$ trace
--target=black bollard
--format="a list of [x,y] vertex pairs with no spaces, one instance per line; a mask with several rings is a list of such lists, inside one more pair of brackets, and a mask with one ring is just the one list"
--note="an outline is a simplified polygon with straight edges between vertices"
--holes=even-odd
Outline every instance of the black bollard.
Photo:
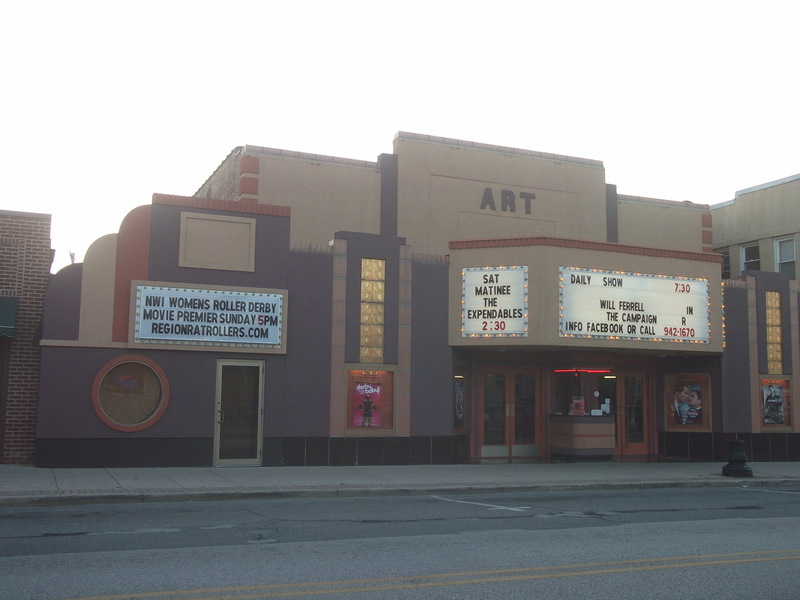
[[749,460],[744,448],[745,444],[743,440],[731,440],[729,444],[728,457],[729,463],[722,468],[722,476],[743,477],[753,477],[752,469],[745,463]]

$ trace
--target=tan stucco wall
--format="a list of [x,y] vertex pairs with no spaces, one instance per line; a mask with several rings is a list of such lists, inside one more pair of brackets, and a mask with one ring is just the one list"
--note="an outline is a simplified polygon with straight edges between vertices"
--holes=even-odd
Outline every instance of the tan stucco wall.
[[709,206],[684,202],[625,197],[620,197],[618,204],[618,243],[644,247],[669,249],[692,252],[702,252],[704,247],[712,245],[703,243],[702,215],[709,212]]
[[[399,195],[398,234],[406,238],[416,253],[447,254],[449,240],[460,240],[546,236],[606,241],[605,172],[601,162],[465,142],[400,133],[393,142],[399,165]],[[515,197],[515,211],[502,210],[502,190],[509,190]],[[486,188],[491,188],[495,209],[481,208]],[[521,193],[535,194],[529,215]]]
[[715,239],[715,246],[724,246],[751,242],[759,239],[776,237],[796,233],[800,224],[800,177],[794,180],[781,185],[772,186],[746,193],[740,192],[733,201],[710,207],[714,219]]
[[714,248],[729,248],[731,268],[731,278],[737,278],[741,273],[741,246],[758,243],[760,252],[761,270],[772,271],[776,270],[775,239],[800,234],[800,176],[796,176],[784,182],[776,182],[738,192],[734,200],[711,207],[714,229]]
[[117,234],[110,234],[97,239],[88,249],[84,258],[81,288],[81,299],[79,337],[79,343],[91,346],[105,346],[111,344],[114,309],[114,302],[117,247]]
[[256,157],[260,160],[259,171],[258,203],[291,207],[291,239],[293,243],[325,244],[332,239],[336,231],[354,231],[378,234],[380,230],[380,171],[377,164],[294,153],[260,151],[248,149],[247,155]]
[[[561,245],[536,245],[515,247],[460,249],[451,250],[449,281],[449,331],[451,345],[486,346],[535,346],[541,348],[595,350],[625,349],[630,351],[689,352],[722,353],[722,308],[720,267],[718,262],[683,258],[657,257],[640,254],[565,247]],[[639,340],[617,340],[559,337],[559,270],[560,266],[619,271],[637,274],[650,274],[707,279],[709,290],[711,337],[709,344]],[[465,338],[461,336],[461,303],[462,267],[507,266],[526,265],[529,270],[529,337],[505,338]]]
[[[397,236],[404,237],[416,253],[447,255],[449,241],[543,236],[605,242],[608,238],[605,168],[601,161],[402,132],[394,138],[393,148],[398,164]],[[227,173],[236,161],[250,169],[241,176],[258,188],[242,194],[242,199],[256,199],[259,203],[290,207],[292,216],[291,239],[296,244],[327,244],[337,230],[380,234],[381,212],[381,174],[378,162],[369,162],[243,145],[240,155],[230,155],[210,181]],[[711,244],[703,238],[702,216],[709,206],[673,201],[620,196],[617,207],[618,242],[632,245],[701,252]]]

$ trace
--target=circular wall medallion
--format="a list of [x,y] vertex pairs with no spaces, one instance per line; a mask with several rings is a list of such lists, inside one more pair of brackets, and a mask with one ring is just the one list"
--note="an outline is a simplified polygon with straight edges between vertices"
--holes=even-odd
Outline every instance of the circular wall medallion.
[[94,409],[100,419],[108,426],[119,431],[132,432],[143,430],[155,424],[163,415],[167,407],[169,397],[167,380],[164,372],[156,363],[142,356],[126,355],[110,360],[98,373],[95,378],[92,391],[92,400]]

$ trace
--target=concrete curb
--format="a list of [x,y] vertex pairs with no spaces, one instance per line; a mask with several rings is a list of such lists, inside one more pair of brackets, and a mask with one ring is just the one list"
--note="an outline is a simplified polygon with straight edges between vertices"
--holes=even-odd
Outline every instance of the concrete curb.
[[664,480],[613,482],[585,482],[501,484],[466,484],[449,486],[417,484],[390,486],[313,487],[272,489],[252,488],[177,490],[161,491],[152,489],[86,492],[75,491],[53,492],[13,492],[0,496],[0,507],[46,507],[97,504],[135,504],[165,502],[190,502],[244,500],[267,500],[301,498],[321,498],[464,494],[531,492],[552,492],[681,488],[724,487],[770,487],[800,484],[800,480],[792,478],[730,478],[719,476],[712,480]]

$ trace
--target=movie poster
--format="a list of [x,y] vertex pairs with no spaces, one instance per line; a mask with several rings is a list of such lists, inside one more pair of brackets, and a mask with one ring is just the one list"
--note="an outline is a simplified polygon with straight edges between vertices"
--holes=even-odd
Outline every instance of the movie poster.
[[585,416],[585,398],[582,396],[573,396],[572,399],[569,412],[569,415],[576,416]]
[[463,429],[465,425],[465,397],[466,391],[465,380],[463,376],[456,376],[454,380],[454,427],[458,429]]
[[766,425],[789,425],[789,417],[788,404],[789,396],[789,381],[785,380],[761,380],[761,391],[763,402],[763,423]]
[[352,400],[353,404],[352,419],[351,425],[355,427],[372,428],[381,427],[382,384],[375,382],[357,382],[354,387]]
[[667,428],[675,430],[710,430],[711,421],[710,412],[711,408],[710,395],[710,379],[708,375],[698,374],[676,374],[667,376],[666,403],[666,422]]

